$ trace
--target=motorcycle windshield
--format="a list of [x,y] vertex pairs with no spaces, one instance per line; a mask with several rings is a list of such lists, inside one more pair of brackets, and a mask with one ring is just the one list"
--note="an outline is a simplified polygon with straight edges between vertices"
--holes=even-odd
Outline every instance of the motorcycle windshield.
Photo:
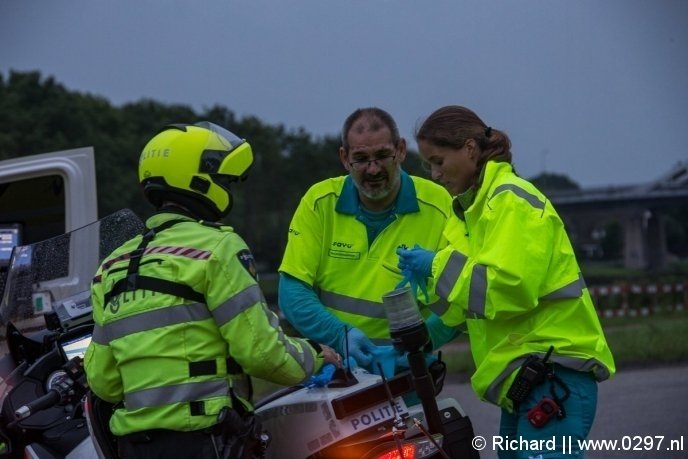
[[132,211],[124,209],[68,233],[29,245],[15,247],[9,262],[5,286],[0,305],[0,337],[4,340],[9,321],[21,331],[37,331],[47,328],[46,314],[58,319],[60,328],[69,329],[91,319],[90,284],[102,260],[120,245],[143,231],[144,225]]

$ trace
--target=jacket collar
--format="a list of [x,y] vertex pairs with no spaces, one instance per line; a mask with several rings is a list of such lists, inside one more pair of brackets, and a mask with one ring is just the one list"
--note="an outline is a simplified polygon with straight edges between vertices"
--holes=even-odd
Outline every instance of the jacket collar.
[[453,208],[456,215],[463,220],[465,220],[464,213],[470,209],[474,203],[484,201],[489,190],[492,189],[492,185],[498,176],[504,173],[514,172],[511,164],[507,162],[488,161],[483,168],[479,179],[477,187],[472,187],[463,193],[454,197],[453,204]]
[[179,220],[192,221],[196,222],[197,220],[187,215],[179,213],[168,211],[159,211],[154,214],[146,220],[146,228],[154,228],[159,226],[164,223],[171,220]]
[[[394,209],[397,214],[411,213],[419,211],[415,186],[412,179],[403,169],[400,173],[400,189],[394,204]],[[350,175],[345,178],[341,193],[336,205],[335,210],[340,213],[347,214],[356,215],[358,212],[360,201],[357,188],[356,188]]]

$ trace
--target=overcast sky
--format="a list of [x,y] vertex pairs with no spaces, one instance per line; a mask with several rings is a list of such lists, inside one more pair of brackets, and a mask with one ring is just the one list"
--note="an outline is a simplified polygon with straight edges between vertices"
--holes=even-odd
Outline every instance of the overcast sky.
[[376,105],[391,112],[411,146],[415,125],[439,106],[458,103],[473,109],[491,126],[506,131],[512,139],[515,167],[526,178],[545,171],[567,175],[584,187],[644,183],[659,178],[680,161],[688,162],[688,0],[276,0],[272,1],[188,0],[0,0],[0,72],[39,70],[44,77],[51,76],[69,89],[101,96],[117,106],[145,98],[189,105],[199,112],[219,103],[241,116],[253,115],[270,124],[281,124],[290,130],[302,127],[314,135],[337,134],[345,117],[357,107]]

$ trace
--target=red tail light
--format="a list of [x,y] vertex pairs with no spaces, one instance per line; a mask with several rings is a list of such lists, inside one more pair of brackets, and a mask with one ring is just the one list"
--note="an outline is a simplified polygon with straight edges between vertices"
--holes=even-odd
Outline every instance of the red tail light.
[[385,443],[377,447],[364,456],[364,459],[422,459],[429,458],[438,453],[438,448],[443,444],[443,436],[439,434],[435,434],[432,439],[421,437],[410,439],[401,440],[401,453],[395,441]]
[[378,455],[371,459],[416,459],[416,449],[415,444],[404,443],[401,448],[403,453],[403,457],[400,455],[399,448],[395,447],[394,448],[383,453]]

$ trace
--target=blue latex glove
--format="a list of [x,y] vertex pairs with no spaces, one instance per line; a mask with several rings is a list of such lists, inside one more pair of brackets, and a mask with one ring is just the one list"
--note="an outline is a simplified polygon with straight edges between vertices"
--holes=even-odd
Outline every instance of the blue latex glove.
[[348,349],[348,357],[353,357],[358,365],[362,367],[369,367],[376,354],[377,346],[359,329],[354,327],[348,330],[342,342],[340,348],[344,351],[341,353],[346,354],[346,350]]
[[422,248],[416,244],[413,249],[398,248],[396,252],[399,257],[399,261],[398,266],[402,272],[404,278],[401,283],[397,285],[397,289],[409,283],[414,294],[417,298],[418,287],[424,295],[427,303],[429,299],[427,291],[427,279],[431,274],[432,262],[435,256],[435,252],[429,251]]
[[427,283],[424,277],[417,281],[410,270],[407,270],[402,271],[403,277],[402,281],[394,288],[398,289],[403,287],[408,283],[415,298],[419,297],[417,296],[419,287],[424,296],[427,304],[429,301],[429,296],[427,290]]
[[[395,362],[396,373],[401,371],[410,369],[410,365],[408,359],[408,353],[400,353],[402,354],[397,354]],[[430,366],[431,364],[437,360],[437,358],[434,354],[430,353],[425,353],[425,357],[426,365]]]
[[[377,346],[374,352],[374,356],[371,365],[371,372],[378,375],[382,374],[387,378],[393,377],[396,372],[396,362],[399,357],[399,352],[395,350],[393,346],[389,345],[384,346]],[[380,366],[382,370],[381,372]]]
[[408,353],[404,352],[405,353],[397,354],[397,356],[395,362],[395,367],[397,371],[400,371],[409,369],[410,367],[408,360]]
[[422,248],[417,244],[411,249],[407,249],[400,247],[396,250],[399,257],[399,267],[404,278],[396,287],[400,288],[407,284],[411,285],[411,290],[416,298],[418,298],[418,288],[422,292],[425,297],[425,302],[429,304],[430,300],[428,293],[428,286],[427,279],[430,275],[432,271],[432,261],[435,257],[435,253]]
[[319,387],[325,387],[332,379],[332,377],[336,369],[335,365],[329,363],[324,365],[319,373],[313,375],[304,382],[303,386],[308,388]]
[[433,313],[424,321],[432,343],[432,349],[437,349],[455,338],[462,333],[458,327],[451,327],[444,324],[438,315]]
[[413,249],[398,248],[396,252],[399,257],[398,267],[403,271],[410,271],[415,279],[425,279],[431,275],[432,262],[436,253],[422,248],[416,244]]
[[359,367],[356,361],[353,357],[349,357],[343,361],[343,367],[347,370],[353,371],[354,370]]

